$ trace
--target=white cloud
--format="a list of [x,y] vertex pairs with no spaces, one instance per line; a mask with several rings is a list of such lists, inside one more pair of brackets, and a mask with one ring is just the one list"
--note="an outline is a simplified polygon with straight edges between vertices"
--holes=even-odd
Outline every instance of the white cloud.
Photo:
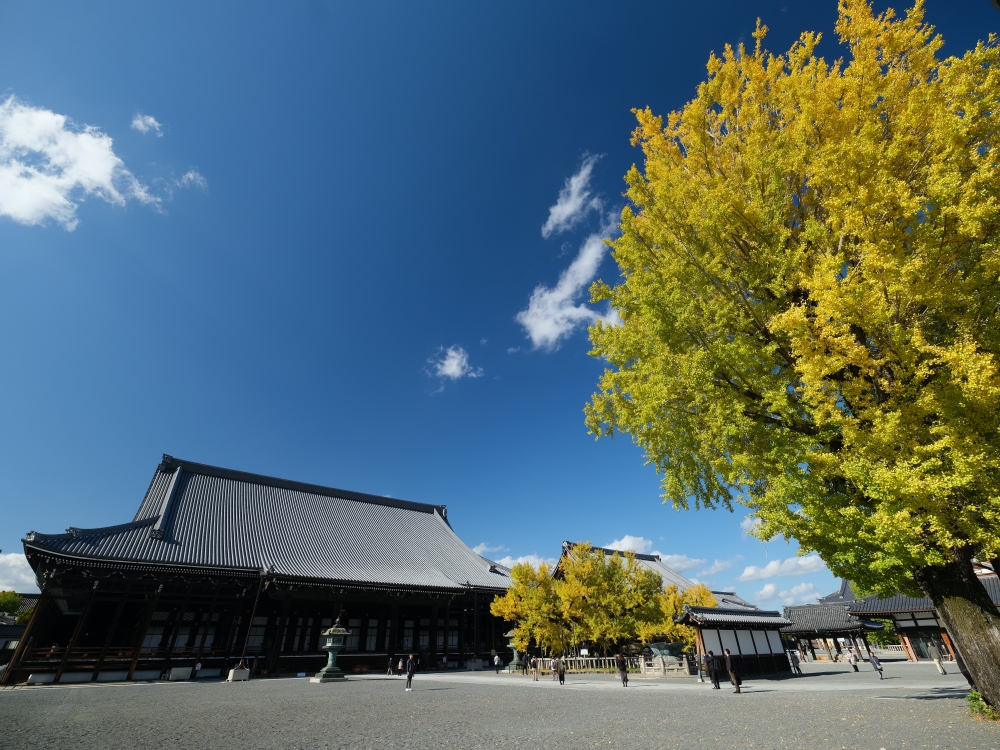
[[658,555],[663,563],[669,567],[679,572],[691,570],[705,565],[707,560],[692,558],[685,555],[673,554],[665,554],[653,549],[653,541],[640,536],[624,535],[621,539],[617,539],[608,544],[604,545],[604,548],[623,551],[630,550],[639,554],[645,554]]
[[564,186],[559,193],[557,201],[549,210],[549,215],[541,231],[544,238],[571,229],[592,210],[600,211],[603,205],[600,199],[592,196],[589,190],[589,184],[593,167],[600,157],[591,155],[585,157],[578,172],[566,180]]
[[0,590],[13,590],[19,593],[33,593],[38,591],[36,578],[25,556],[20,553],[0,553]]
[[624,551],[629,550],[641,554],[648,554],[652,548],[653,542],[650,540],[640,536],[624,535],[621,539],[617,539],[603,546],[608,549]]
[[545,563],[553,567],[557,562],[555,558],[544,558],[535,554],[517,556],[516,558],[509,555],[494,561],[505,567],[510,568],[519,563],[528,563],[537,569],[541,563]]
[[755,592],[755,599],[759,601],[766,601],[780,599],[785,605],[802,604],[813,602],[818,598],[818,592],[814,584],[810,583],[799,584],[788,590],[780,590],[775,583],[768,583],[759,591]]
[[[661,561],[669,567],[678,572],[685,572],[702,566],[706,563],[706,559],[691,558],[685,555],[677,555],[673,554],[667,555],[660,554]],[[697,583],[697,580],[693,579],[692,580]],[[659,554],[655,552],[652,554]]]
[[755,528],[761,524],[761,520],[757,518],[746,517],[741,521],[740,526],[742,535],[745,539]]
[[786,559],[782,561],[775,560],[768,563],[763,567],[753,566],[747,566],[737,580],[742,581],[751,581],[762,580],[775,577],[794,576],[820,572],[827,568],[818,555],[813,554],[803,557],[795,557]]
[[521,350],[519,349],[522,348],[518,346],[516,347],[511,347],[507,348],[506,353],[511,354],[516,353]]
[[154,132],[158,137],[162,137],[162,126],[154,117],[140,113],[136,113],[131,124],[132,128],[142,133]]
[[507,551],[508,548],[503,546],[490,546],[485,542],[479,544],[472,548],[474,552],[480,555],[486,556],[488,553],[502,551]]
[[176,183],[180,187],[197,187],[203,189],[207,189],[208,185],[207,181],[204,176],[195,170],[192,169],[183,175]]
[[124,206],[129,197],[157,207],[160,202],[129,171],[113,150],[111,138],[93,126],[73,127],[65,115],[23,104],[11,95],[0,106],[0,216],[7,216],[21,224],[38,225],[51,218],[71,232],[77,225],[77,201],[94,195],[114,205]]
[[742,559],[742,556],[738,556],[731,560],[723,560],[715,559],[712,565],[698,573],[699,576],[707,576],[715,574],[730,568],[736,560]]
[[433,374],[439,377],[454,380],[464,377],[477,378],[483,376],[483,370],[479,368],[474,368],[469,364],[467,351],[461,345],[439,350],[437,357],[428,361],[432,368]]
[[551,288],[541,284],[537,286],[531,295],[527,309],[518,313],[515,319],[524,327],[535,348],[554,349],[563,338],[569,336],[579,325],[593,323],[600,315],[584,304],[576,304],[577,299],[594,278],[607,249],[602,236],[611,227],[602,227],[602,233],[590,235],[581,246],[578,255],[567,269],[563,271],[555,287]]

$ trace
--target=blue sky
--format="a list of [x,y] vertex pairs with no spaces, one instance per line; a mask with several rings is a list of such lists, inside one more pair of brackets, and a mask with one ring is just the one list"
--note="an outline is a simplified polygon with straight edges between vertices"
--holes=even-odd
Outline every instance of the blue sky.
[[[710,51],[750,38],[758,15],[770,28],[768,47],[784,51],[802,30],[822,30],[827,59],[843,54],[833,38],[835,1],[679,3],[337,3],[316,0],[278,4],[0,3],[0,333],[4,353],[0,384],[0,588],[33,589],[20,552],[23,533],[117,524],[133,517],[161,453],[236,469],[449,506],[449,518],[462,538],[494,559],[555,558],[564,538],[661,552],[681,572],[772,607],[833,591],[836,581],[814,558],[795,558],[795,546],[746,537],[742,512],[676,512],[660,503],[657,477],[628,439],[594,441],[584,428],[582,411],[603,367],[587,355],[586,322],[602,312],[587,305],[585,287],[594,276],[613,282],[617,271],[601,245],[622,205],[623,174],[640,155],[629,144],[635,106],[666,114],[692,97]],[[958,55],[1000,24],[988,0],[960,3],[928,0],[928,18],[949,40],[945,52]]]

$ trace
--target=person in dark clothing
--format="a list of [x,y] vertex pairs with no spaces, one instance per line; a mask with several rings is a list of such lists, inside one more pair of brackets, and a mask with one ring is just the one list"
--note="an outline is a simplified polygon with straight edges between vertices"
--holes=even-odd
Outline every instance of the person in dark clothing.
[[800,676],[803,674],[800,667],[800,660],[797,651],[793,649],[788,652],[792,674]]
[[558,675],[559,684],[564,686],[565,682],[565,676],[566,666],[564,661],[561,656],[556,659]]
[[739,676],[737,674],[732,661],[730,651],[729,649],[724,649],[725,657],[725,665],[731,680],[735,688],[734,693],[741,693]]
[[616,664],[622,681],[623,687],[628,687],[628,676],[627,663],[623,655],[620,652],[616,657]]
[[711,681],[713,685],[713,689],[720,689],[718,673],[718,662],[713,651],[708,651],[706,658],[706,668],[709,673]]
[[388,662],[387,676],[392,676],[394,672],[394,657],[390,655]]
[[407,675],[406,686],[406,691],[412,691],[412,680],[416,667],[416,662],[413,654],[410,654],[406,664],[406,671]]

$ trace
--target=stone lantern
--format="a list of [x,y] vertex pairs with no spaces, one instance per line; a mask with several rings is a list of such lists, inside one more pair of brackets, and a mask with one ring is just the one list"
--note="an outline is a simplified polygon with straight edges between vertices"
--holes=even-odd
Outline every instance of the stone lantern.
[[508,640],[508,645],[513,652],[513,659],[509,665],[512,671],[519,671],[522,665],[521,656],[514,644],[513,638],[515,631],[512,630],[504,635]]
[[337,655],[344,645],[345,641],[345,636],[351,633],[340,626],[339,616],[332,627],[322,632],[320,646],[328,652],[328,661],[325,667],[309,681],[316,683],[324,683],[342,679],[345,679],[345,675],[341,669],[337,667],[336,662]]

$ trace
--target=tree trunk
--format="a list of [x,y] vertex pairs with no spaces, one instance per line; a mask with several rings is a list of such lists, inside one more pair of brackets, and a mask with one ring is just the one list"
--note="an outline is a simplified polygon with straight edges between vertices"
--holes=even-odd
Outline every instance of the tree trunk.
[[971,561],[974,554],[968,548],[955,551],[952,561],[943,566],[926,567],[915,571],[914,579],[933,604],[955,647],[960,667],[972,685],[991,706],[1000,706],[1000,612],[975,574]]

